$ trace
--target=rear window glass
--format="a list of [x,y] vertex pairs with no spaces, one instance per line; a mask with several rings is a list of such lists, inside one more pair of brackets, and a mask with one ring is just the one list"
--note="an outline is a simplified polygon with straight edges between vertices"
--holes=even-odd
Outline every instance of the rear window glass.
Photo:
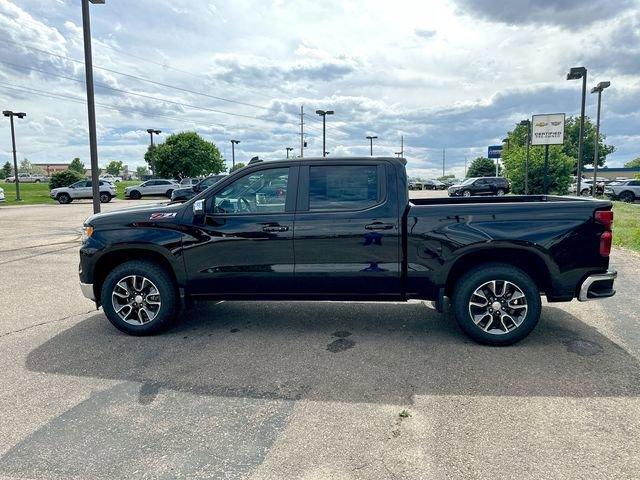
[[343,166],[330,165],[326,166],[311,166],[309,170],[309,210],[354,210],[366,208],[375,205],[379,198],[378,176],[377,165],[347,165]]

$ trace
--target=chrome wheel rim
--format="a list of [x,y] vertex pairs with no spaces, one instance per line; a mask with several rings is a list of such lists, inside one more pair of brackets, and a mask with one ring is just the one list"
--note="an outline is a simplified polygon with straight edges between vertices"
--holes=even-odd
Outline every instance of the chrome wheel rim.
[[141,275],[129,275],[117,282],[112,291],[112,305],[116,314],[125,322],[132,325],[143,325],[152,322],[158,314],[161,308],[161,298],[159,290],[153,282],[147,278]]
[[463,196],[468,197],[472,196],[471,195],[471,192],[467,191],[465,191],[464,193],[463,191]]
[[469,300],[468,307],[470,318],[477,327],[487,333],[495,335],[503,335],[511,332],[520,327],[526,316],[528,309],[527,299],[521,288],[512,282],[504,280],[491,280],[480,285],[472,294]]

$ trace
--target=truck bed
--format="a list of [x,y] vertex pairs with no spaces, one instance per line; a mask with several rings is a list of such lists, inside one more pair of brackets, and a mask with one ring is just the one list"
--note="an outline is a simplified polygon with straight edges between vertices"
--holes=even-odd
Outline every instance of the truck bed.
[[[484,196],[462,197],[432,198],[409,198],[410,206],[443,205],[489,204],[521,203],[560,202],[602,202],[602,201],[581,197],[560,196],[548,195],[507,195],[503,196]],[[602,206],[606,206],[607,202],[604,202]]]

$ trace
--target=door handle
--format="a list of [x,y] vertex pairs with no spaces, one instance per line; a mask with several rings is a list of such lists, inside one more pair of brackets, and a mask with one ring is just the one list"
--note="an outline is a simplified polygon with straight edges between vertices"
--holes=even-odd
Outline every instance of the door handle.
[[263,226],[262,230],[265,232],[284,232],[289,230],[288,226],[271,225],[269,226]]
[[370,224],[365,225],[365,229],[370,230],[388,230],[394,228],[394,224],[391,224],[379,222],[375,222]]

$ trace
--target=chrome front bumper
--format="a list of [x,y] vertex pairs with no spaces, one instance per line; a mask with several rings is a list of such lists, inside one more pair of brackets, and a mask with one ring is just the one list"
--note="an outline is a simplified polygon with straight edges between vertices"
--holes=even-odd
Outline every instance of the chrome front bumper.
[[586,301],[594,300],[611,297],[615,294],[615,289],[613,289],[613,283],[617,275],[617,271],[607,271],[607,273],[590,275],[584,280],[580,288],[578,300],[583,302]]
[[91,300],[94,301],[96,300],[94,292],[93,284],[91,283],[84,283],[80,282],[80,288],[83,294],[86,298]]

